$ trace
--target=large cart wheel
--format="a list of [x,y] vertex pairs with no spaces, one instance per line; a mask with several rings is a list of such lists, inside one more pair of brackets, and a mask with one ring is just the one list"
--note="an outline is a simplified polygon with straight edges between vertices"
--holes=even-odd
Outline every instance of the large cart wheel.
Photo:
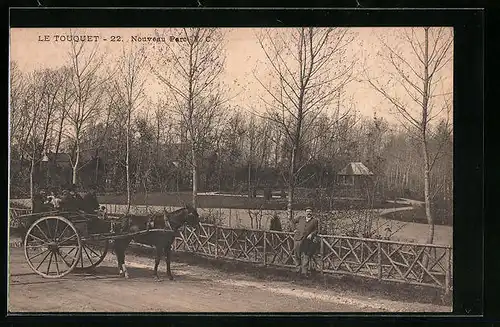
[[26,259],[31,269],[38,274],[46,278],[60,278],[71,272],[76,266],[82,250],[82,243],[77,230],[71,221],[61,216],[47,216],[39,219],[34,222],[27,231],[24,243],[24,250]]
[[92,269],[96,267],[103,261],[107,254],[109,247],[109,240],[101,240],[97,241],[91,240],[83,240],[82,243],[82,250],[80,253],[78,264],[77,264],[75,269],[81,269],[83,270]]

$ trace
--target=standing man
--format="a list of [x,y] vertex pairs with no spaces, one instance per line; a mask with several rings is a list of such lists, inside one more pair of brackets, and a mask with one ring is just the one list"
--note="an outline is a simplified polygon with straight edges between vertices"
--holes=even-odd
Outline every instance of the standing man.
[[309,206],[306,210],[306,215],[297,217],[294,221],[296,228],[294,238],[294,259],[298,272],[303,276],[309,277],[309,266],[311,257],[313,253],[315,239],[318,233],[319,225],[318,219],[313,217],[312,210]]

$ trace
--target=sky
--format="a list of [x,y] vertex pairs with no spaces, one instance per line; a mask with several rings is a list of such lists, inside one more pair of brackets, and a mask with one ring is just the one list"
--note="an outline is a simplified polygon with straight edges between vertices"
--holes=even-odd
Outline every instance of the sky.
[[[254,71],[261,74],[265,68],[261,63],[266,61],[266,57],[257,40],[256,33],[259,28],[235,28],[226,30],[226,63],[223,79],[229,87],[232,94],[230,104],[237,107],[245,108],[258,106],[259,98],[263,92],[262,88],[255,78]],[[25,73],[38,68],[54,68],[62,65],[68,61],[69,41],[62,41],[62,36],[70,35],[70,29],[48,28],[16,28],[10,30],[10,60],[14,60]],[[395,40],[400,30],[392,28],[350,28],[356,35],[355,41],[351,45],[350,51],[359,58],[358,62],[368,69],[373,76],[380,75],[383,71],[383,67],[375,55],[383,49],[376,35],[384,37],[390,45],[397,45]],[[79,35],[90,35],[92,40],[97,35],[100,50],[106,53],[111,60],[120,54],[122,48],[121,44],[127,44],[132,41],[132,36],[155,36],[155,30],[150,28],[93,28],[91,29],[72,29],[73,33]],[[397,123],[396,117],[382,97],[365,82],[361,81],[352,81],[345,90],[346,96],[352,98],[360,114],[371,117],[376,113],[378,117],[383,117],[393,123]],[[151,74],[147,91],[152,100],[156,101],[157,91],[162,87]],[[443,90],[452,90],[452,63],[444,72],[447,78],[446,84],[442,86]],[[113,37],[115,41],[119,37],[121,42],[112,42]],[[150,46],[155,43],[145,43]]]

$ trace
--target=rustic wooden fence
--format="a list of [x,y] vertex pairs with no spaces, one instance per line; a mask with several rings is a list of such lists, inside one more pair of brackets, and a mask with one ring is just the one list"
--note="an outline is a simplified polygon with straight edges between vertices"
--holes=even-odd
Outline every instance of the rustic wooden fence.
[[[312,259],[312,268],[324,274],[344,274],[371,278],[379,280],[398,282],[433,287],[443,289],[447,292],[452,289],[452,247],[440,245],[409,243],[393,241],[330,235],[319,235],[320,242],[318,252]],[[294,267],[293,254],[293,233],[261,230],[243,229],[212,225],[203,223],[196,229],[184,229],[176,239],[173,246],[175,251],[195,253],[215,258],[220,258],[241,261],[268,266]],[[11,208],[10,212],[11,226],[21,223],[17,217],[31,213],[29,209]]]
[[31,214],[31,209],[29,208],[20,208],[10,207],[9,210],[10,227],[19,227],[23,224],[24,220],[19,218],[19,217]]
[[[421,244],[341,236],[319,235],[320,240],[318,252],[312,260],[312,268],[324,274],[345,274],[371,278],[380,280],[434,287],[450,291],[452,287],[452,248],[448,246]],[[212,257],[236,260],[269,266],[294,267],[293,254],[293,233],[245,229],[238,229],[207,224],[202,224],[195,230],[185,229],[175,241],[174,245],[175,251],[190,252]]]

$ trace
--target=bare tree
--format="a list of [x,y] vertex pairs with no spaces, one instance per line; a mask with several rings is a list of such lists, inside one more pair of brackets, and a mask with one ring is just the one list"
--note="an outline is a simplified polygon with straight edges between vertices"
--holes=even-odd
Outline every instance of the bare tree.
[[[175,137],[175,123],[171,117],[171,113],[167,109],[167,104],[160,100],[154,104],[155,108],[152,115],[152,123],[154,127],[154,159],[154,169],[157,186],[161,192],[166,192],[167,188],[165,169],[165,158],[172,158],[171,149],[166,149],[161,146],[164,144],[169,144],[173,143],[173,137]],[[179,186],[179,168],[176,167],[175,175],[176,175],[175,179],[176,183],[175,188],[178,192]]]
[[47,74],[42,71],[35,71],[29,75],[29,93],[27,94],[29,111],[26,111],[26,118],[29,123],[29,127],[25,136],[28,142],[23,142],[22,145],[21,151],[25,152],[26,156],[30,159],[30,194],[32,201],[32,208],[33,210],[34,182],[35,166],[38,161],[41,149],[39,143],[40,139],[39,132],[40,134],[39,121],[42,116],[42,114],[44,99],[47,95],[49,82]]
[[11,144],[15,142],[20,142],[22,132],[24,131],[27,105],[28,98],[27,93],[29,89],[26,76],[20,69],[16,62],[12,61],[10,64],[10,126]]
[[301,156],[301,151],[304,144],[311,141],[306,137],[304,132],[311,128],[319,115],[332,105],[340,89],[352,80],[355,59],[347,60],[348,47],[355,37],[345,28],[314,28],[310,27],[290,30],[282,30],[266,31],[257,36],[259,43],[266,56],[269,69],[268,83],[256,76],[264,90],[269,100],[262,98],[266,108],[263,116],[278,126],[282,131],[285,138],[286,146],[289,153],[287,181],[288,187],[288,217],[292,221],[293,211],[294,193],[298,171],[298,160]]
[[379,37],[383,50],[380,54],[384,63],[386,70],[384,75],[378,78],[371,78],[366,72],[367,80],[374,89],[387,100],[395,111],[399,120],[412,136],[419,142],[423,161],[424,195],[427,221],[429,225],[427,243],[433,243],[434,237],[434,219],[431,208],[431,187],[430,182],[432,169],[435,162],[429,150],[429,138],[431,134],[431,125],[434,120],[439,117],[448,106],[447,99],[451,93],[446,91],[442,84],[450,77],[451,71],[446,71],[452,59],[453,33],[451,28],[424,27],[420,28],[403,29],[396,38],[397,42],[389,43]]
[[[453,127],[451,119],[452,113],[451,104],[446,97],[444,100],[445,112],[434,128],[431,136],[432,138],[429,142],[430,152],[435,154],[431,158],[430,163],[430,167],[440,169],[442,169],[435,175],[439,176],[432,176],[436,179],[443,179],[443,183],[436,182],[434,189],[431,195],[432,200],[439,192],[443,192],[444,197],[450,194],[451,189],[445,190],[450,185],[446,185],[452,182],[453,168],[452,169],[453,145]],[[449,181],[445,181],[447,177]]]
[[74,103],[76,99],[71,77],[73,75],[72,71],[70,67],[62,67],[60,72],[62,80],[61,90],[56,98],[57,112],[58,120],[56,133],[55,154],[57,155],[60,149],[64,134],[64,130],[66,125],[68,112]]
[[[214,28],[187,28],[171,30],[168,35],[178,35],[179,42],[171,42],[167,39],[165,43],[165,51],[160,51],[159,65],[153,66],[153,71],[169,92],[173,112],[178,116],[180,121],[181,139],[189,144],[191,154],[189,162],[192,172],[192,197],[193,207],[197,206],[198,182],[200,153],[222,119],[222,108],[225,98],[220,79],[223,72],[225,60],[224,43],[224,35],[221,29]],[[164,67],[161,71],[158,67]]]
[[[246,145],[245,150],[248,150],[246,155],[248,164],[248,185],[249,197],[252,190],[260,187],[261,179],[259,172],[269,161],[270,151],[269,147],[271,142],[270,140],[272,132],[271,130],[269,121],[262,119],[257,119],[258,117],[251,115],[247,120],[246,128],[244,129],[246,134]],[[252,167],[254,171],[252,181]]]
[[52,70],[48,69],[44,71],[47,81],[47,91],[44,96],[43,111],[42,115],[43,121],[43,126],[42,149],[46,152],[51,146],[52,139],[51,138],[54,124],[56,119],[56,114],[59,108],[58,101],[62,90],[64,93],[65,79],[66,79],[64,70]]
[[[230,178],[231,182],[225,181],[225,185],[231,185],[230,189],[234,192],[237,188],[239,193],[243,190],[239,188],[243,185],[237,186],[237,169],[242,163],[240,160],[242,156],[242,150],[244,142],[244,137],[247,132],[245,124],[245,117],[241,111],[235,109],[226,122],[224,131],[217,143],[218,149],[218,154],[220,163],[219,168],[219,173]],[[222,166],[223,164],[231,169],[226,169],[223,173]],[[224,180],[224,179],[219,180],[221,186]]]
[[20,155],[20,161],[21,171],[24,164],[24,158],[30,158],[31,164],[30,173],[30,189],[33,190],[33,177],[35,170],[35,163],[37,163],[40,155],[49,149],[53,140],[52,137],[53,126],[58,106],[56,101],[62,84],[62,76],[59,70],[48,69],[36,70],[29,74],[23,75],[14,63],[12,66],[11,105],[11,117],[10,121],[11,133],[11,143]]
[[90,122],[99,114],[103,96],[105,92],[103,85],[112,74],[108,72],[106,76],[102,74],[105,67],[104,56],[98,52],[98,42],[93,43],[83,42],[71,42],[69,54],[71,71],[71,80],[74,91],[75,101],[67,109],[66,117],[71,127],[70,136],[73,142],[74,154],[72,161],[72,183],[76,185],[78,173],[81,153],[81,139]]
[[24,183],[32,179],[28,176],[32,173],[28,172],[24,169],[25,165],[25,160],[30,158],[30,153],[28,149],[30,140],[29,139],[34,123],[33,111],[36,107],[33,104],[33,75],[22,72],[16,62],[11,62],[10,87],[10,109],[9,123],[10,145],[10,156],[11,160],[17,160],[19,169],[14,173],[11,169],[11,180],[16,180],[20,183]]
[[116,78],[114,80],[113,84],[119,108],[125,110],[126,116],[126,160],[125,164],[126,170],[127,204],[126,214],[130,212],[131,198],[130,167],[130,151],[131,125],[134,112],[140,105],[144,98],[144,94],[146,54],[144,48],[135,48],[131,45],[128,49],[124,45],[121,56],[118,61]]

